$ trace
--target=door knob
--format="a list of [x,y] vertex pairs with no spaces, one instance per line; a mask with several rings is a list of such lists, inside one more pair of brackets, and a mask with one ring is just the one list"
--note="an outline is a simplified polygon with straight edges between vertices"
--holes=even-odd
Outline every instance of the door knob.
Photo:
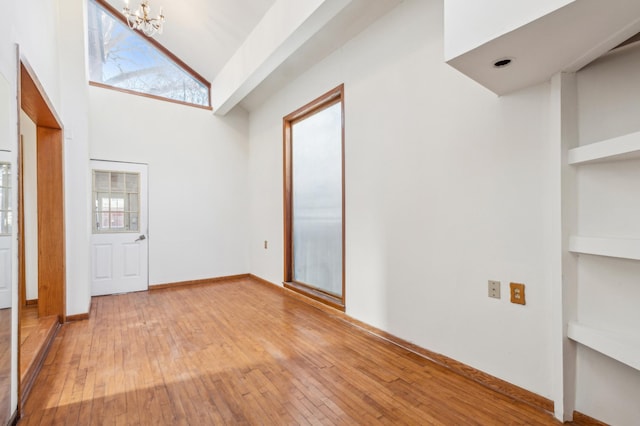
[[134,242],[141,241],[146,239],[146,236],[143,234],[139,236]]

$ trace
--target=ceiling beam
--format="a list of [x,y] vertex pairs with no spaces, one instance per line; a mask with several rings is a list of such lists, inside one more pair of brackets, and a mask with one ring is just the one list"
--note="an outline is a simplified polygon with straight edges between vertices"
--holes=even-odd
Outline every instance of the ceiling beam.
[[225,65],[212,83],[211,96],[212,106],[216,115],[224,115],[234,107],[292,54],[344,9],[353,0],[309,0],[302,2],[298,0],[277,0],[250,34],[242,45]]

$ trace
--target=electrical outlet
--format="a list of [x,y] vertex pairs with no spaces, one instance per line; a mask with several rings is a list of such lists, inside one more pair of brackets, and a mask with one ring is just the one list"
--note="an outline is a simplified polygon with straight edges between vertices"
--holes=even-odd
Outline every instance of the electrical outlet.
[[500,289],[500,281],[489,280],[488,283],[488,296],[492,298],[496,298],[499,299],[501,298]]
[[525,295],[525,284],[519,283],[515,283],[511,282],[510,285],[510,289],[511,303],[524,305],[526,304]]

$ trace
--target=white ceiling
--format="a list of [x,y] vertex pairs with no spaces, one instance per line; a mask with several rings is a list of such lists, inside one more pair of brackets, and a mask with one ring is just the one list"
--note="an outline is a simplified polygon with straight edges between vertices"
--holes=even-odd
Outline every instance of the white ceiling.
[[[275,2],[275,0],[150,0],[151,15],[156,16],[162,6],[166,21],[163,34],[154,36],[160,43],[208,80],[212,81],[223,66],[243,42],[251,31]],[[124,0],[108,0],[106,1],[120,11],[124,5]],[[139,4],[139,0],[129,0],[130,7],[133,11]]]
[[[277,0],[150,0],[151,15],[155,17],[162,6],[165,17],[164,34],[153,36],[157,41],[210,82],[214,81],[222,69]],[[252,110],[297,75],[304,71],[336,49],[394,7],[403,0],[346,0],[346,7],[263,79],[251,92],[240,101],[240,105],[247,110]],[[104,0],[118,10],[122,10],[125,0]],[[141,0],[129,0],[129,7],[133,10],[139,6]],[[340,0],[330,0],[339,4]]]
[[[571,3],[516,29],[493,39],[454,58],[447,60],[449,64],[500,96],[548,80],[558,72],[575,72],[604,54],[640,31],[640,0],[579,0]],[[493,66],[494,62],[501,58],[509,58],[514,61],[507,67],[498,69]]]
[[403,0],[351,0],[348,6],[343,9],[340,14],[333,19],[319,31],[313,37],[290,56],[276,69],[254,90],[243,99],[240,103],[245,110],[251,111],[260,105],[273,94],[288,84],[293,79],[327,56],[366,28],[372,23],[398,5]]
[[[568,6],[448,61],[448,63],[496,93],[503,94],[549,79],[551,75],[562,70],[575,71],[604,53],[640,30],[640,0],[582,0],[573,2]],[[166,19],[164,34],[154,36],[163,45],[211,83],[221,70],[277,0],[150,0],[151,14],[155,16],[162,5]],[[264,80],[239,102],[245,109],[252,110],[294,77],[320,60],[403,0],[348,0],[348,7],[270,73]],[[490,66],[496,58],[507,56],[517,58],[507,69],[497,71]],[[125,0],[105,0],[118,10],[122,9]],[[140,0],[129,0],[132,9],[138,6]]]

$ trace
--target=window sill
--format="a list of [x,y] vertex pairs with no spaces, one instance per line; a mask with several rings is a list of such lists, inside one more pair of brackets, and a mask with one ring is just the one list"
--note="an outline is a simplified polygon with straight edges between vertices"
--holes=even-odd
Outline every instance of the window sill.
[[95,87],[111,90],[132,95],[176,104],[201,109],[212,111],[213,109],[211,106],[201,105],[182,101],[168,98],[151,94],[144,93],[132,90],[117,87],[93,81],[89,81],[88,84]]

